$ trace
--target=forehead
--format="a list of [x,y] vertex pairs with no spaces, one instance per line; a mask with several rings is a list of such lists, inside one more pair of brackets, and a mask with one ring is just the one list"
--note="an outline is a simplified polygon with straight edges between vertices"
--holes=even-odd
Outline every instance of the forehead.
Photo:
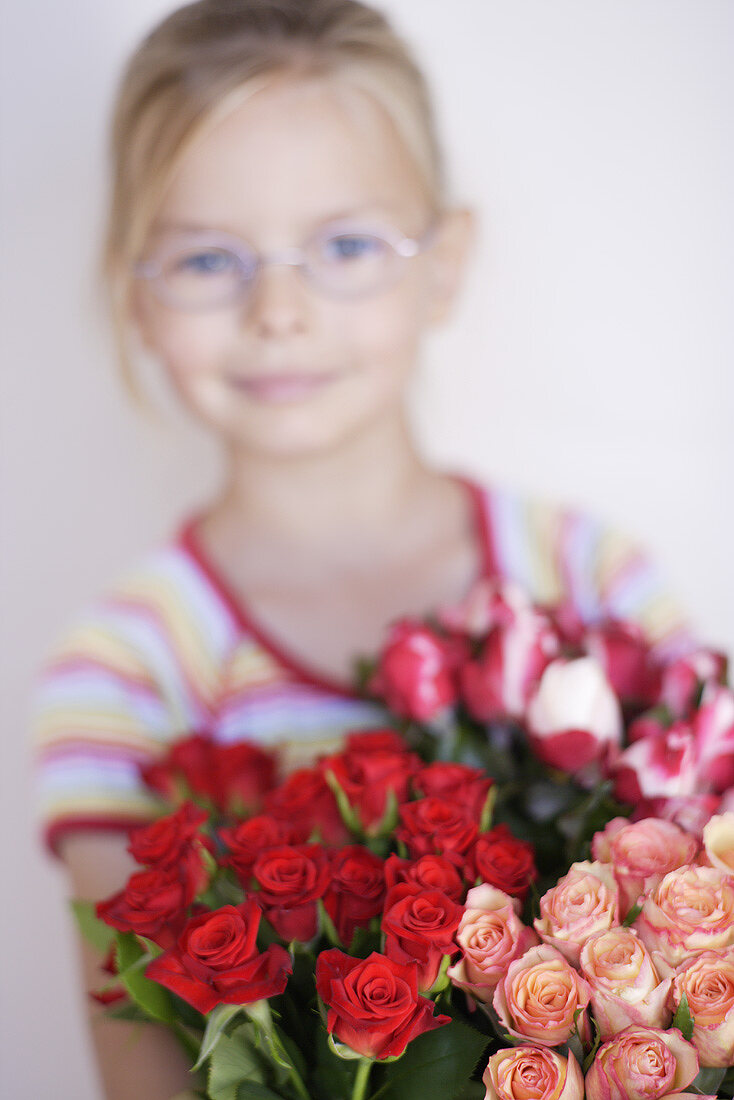
[[179,165],[156,217],[155,228],[173,228],[183,224],[209,226],[236,232],[260,231],[288,236],[305,232],[324,219],[354,212],[408,218],[425,206],[424,184],[410,154],[387,112],[369,94],[339,78],[315,78],[303,79],[280,79],[257,91],[218,120],[196,140]]

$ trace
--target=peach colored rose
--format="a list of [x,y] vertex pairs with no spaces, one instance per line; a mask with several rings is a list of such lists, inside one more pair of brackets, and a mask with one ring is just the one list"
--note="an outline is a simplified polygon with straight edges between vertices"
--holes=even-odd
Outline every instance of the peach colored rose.
[[703,840],[705,852],[710,865],[729,875],[734,876],[734,812],[730,811],[711,817],[703,831]]
[[587,1100],[652,1100],[656,1098],[668,1098],[690,1085],[698,1073],[699,1065],[698,1055],[693,1045],[685,1040],[678,1029],[663,1030],[631,1026],[601,1046],[586,1076],[585,1084]]
[[464,990],[479,1001],[490,1002],[497,984],[506,971],[510,963],[539,941],[534,931],[523,924],[517,915],[518,901],[489,884],[483,884],[468,891],[464,912],[455,938],[463,956],[448,969],[448,976],[454,985]]
[[604,831],[596,834],[592,842],[592,853],[595,859],[611,863],[620,889],[620,905],[623,916],[637,903],[639,896],[652,890],[668,872],[693,861],[698,849],[698,841],[671,822],[648,817],[630,824],[625,818],[616,818],[609,822]]
[[483,1076],[483,1082],[486,1087],[485,1100],[583,1100],[584,1094],[583,1074],[573,1054],[569,1052],[568,1058],[544,1047],[524,1045],[500,1050],[490,1057]]
[[600,863],[584,861],[572,864],[567,874],[552,888],[545,893],[540,901],[540,918],[534,920],[534,927],[543,941],[557,948],[573,966],[578,967],[582,944],[594,933],[609,929],[619,921],[618,889],[610,866]]
[[580,958],[580,971],[591,987],[591,1004],[594,1018],[604,1041],[631,1025],[664,1028],[669,1025],[672,1013],[667,1003],[672,979],[660,980],[646,948],[634,930],[622,926],[592,935],[583,946]]
[[511,1036],[525,1041],[529,1040],[544,1046],[553,1047],[566,1042],[577,1028],[584,1042],[591,1036],[587,1008],[592,993],[588,984],[555,948],[546,943],[531,948],[521,957],[511,963],[505,976],[497,985],[492,1003],[497,1015]]
[[723,950],[734,945],[734,881],[716,868],[693,865],[686,865],[667,874],[645,901],[642,910],[635,923],[636,930],[645,944],[661,977],[671,976],[673,971],[690,958],[706,950]]
[[677,970],[672,982],[672,999],[676,1010],[684,993],[694,1022],[692,1042],[698,1051],[702,1065],[714,1067],[725,1067],[734,1064],[734,948],[724,952],[707,951],[686,962]]

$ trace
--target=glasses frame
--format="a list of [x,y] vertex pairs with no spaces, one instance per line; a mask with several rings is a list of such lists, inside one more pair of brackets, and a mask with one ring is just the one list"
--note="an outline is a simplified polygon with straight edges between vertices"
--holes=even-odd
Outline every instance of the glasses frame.
[[412,237],[403,234],[393,226],[382,223],[374,224],[347,219],[337,219],[326,224],[310,235],[301,247],[289,247],[267,253],[259,252],[241,237],[218,230],[198,230],[192,232],[191,237],[194,246],[197,236],[213,248],[223,248],[236,256],[241,272],[249,268],[253,271],[251,276],[241,276],[238,293],[221,301],[198,306],[184,305],[166,291],[165,283],[156,281],[162,273],[165,260],[180,251],[181,246],[172,242],[159,248],[155,259],[141,259],[133,264],[134,277],[148,280],[152,293],[165,304],[187,312],[195,312],[219,308],[243,300],[256,283],[265,265],[281,264],[296,267],[309,282],[331,297],[346,299],[364,297],[390,286],[399,278],[402,265],[396,265],[395,276],[369,290],[341,293],[325,287],[314,273],[307,259],[307,249],[322,239],[333,236],[362,233],[377,237],[390,247],[399,259],[410,259],[429,247],[433,242],[442,219],[441,213],[436,213],[420,235]]

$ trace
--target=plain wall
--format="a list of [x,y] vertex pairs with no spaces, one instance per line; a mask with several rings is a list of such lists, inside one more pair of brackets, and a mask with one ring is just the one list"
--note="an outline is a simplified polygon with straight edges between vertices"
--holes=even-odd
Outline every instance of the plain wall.
[[[384,6],[408,36],[431,76],[457,198],[477,207],[483,236],[456,320],[427,346],[416,420],[424,448],[435,460],[590,509],[642,540],[657,557],[706,640],[734,650],[733,513],[731,498],[733,397],[734,136],[732,132],[734,5],[728,0],[394,0]],[[112,4],[32,0],[3,8],[0,159],[2,176],[2,530],[3,867],[2,1076],[7,1096],[91,1099],[98,1095],[83,1023],[62,874],[40,849],[32,813],[26,721],[30,680],[48,645],[76,609],[214,488],[219,468],[215,446],[172,405],[167,428],[151,428],[129,406],[114,371],[110,340],[91,285],[105,197],[105,129],[112,91],[122,61],[138,38],[172,5],[148,0]]]

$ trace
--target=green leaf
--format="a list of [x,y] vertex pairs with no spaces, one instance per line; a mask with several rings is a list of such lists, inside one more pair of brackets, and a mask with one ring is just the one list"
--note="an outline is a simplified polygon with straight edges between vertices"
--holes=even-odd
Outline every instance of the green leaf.
[[690,1087],[697,1089],[701,1094],[716,1095],[719,1088],[726,1074],[726,1068],[710,1067],[705,1067],[700,1070]]
[[482,834],[491,829],[497,793],[497,787],[494,783],[489,789],[483,806],[480,819],[479,830]]
[[239,1086],[243,1083],[264,1083],[264,1076],[262,1060],[255,1046],[255,1024],[245,1023],[235,1028],[231,1035],[225,1035],[220,1032],[211,1057],[208,1078],[208,1093],[212,1100],[237,1100]]
[[689,1008],[686,994],[684,993],[677,1009],[673,1017],[671,1026],[679,1029],[686,1040],[690,1041],[693,1033],[694,1021]]
[[423,1100],[427,1097],[439,1097],[443,1100],[453,1100],[465,1086],[479,1060],[490,1042],[488,1037],[456,1019],[449,1024],[419,1036],[409,1044],[403,1056],[382,1069],[384,1083],[372,1096],[371,1100]]
[[199,1069],[205,1060],[212,1052],[223,1035],[223,1030],[226,1024],[242,1011],[240,1005],[219,1004],[213,1008],[208,1017],[206,1027],[197,1059],[193,1070]]
[[237,1090],[236,1096],[236,1100],[283,1100],[282,1094],[278,1093],[263,1085],[255,1082],[245,1081],[240,1084]]
[[117,932],[116,960],[120,979],[135,1003],[151,1018],[159,1022],[170,1024],[175,1021],[176,1016],[171,999],[167,991],[157,983],[145,977],[144,970],[151,958],[143,950],[134,934]]
[[83,937],[104,956],[116,939],[116,930],[98,918],[95,910],[96,902],[80,899],[71,899],[70,905],[76,919],[79,930]]
[[629,910],[622,923],[622,926],[627,927],[631,926],[640,914],[644,904],[644,898],[642,902],[639,901],[633,905],[631,909]]
[[351,832],[360,836],[364,833],[358,808],[352,807],[345,792],[339,783],[332,769],[326,769],[325,778],[335,797],[341,817],[344,823]]

